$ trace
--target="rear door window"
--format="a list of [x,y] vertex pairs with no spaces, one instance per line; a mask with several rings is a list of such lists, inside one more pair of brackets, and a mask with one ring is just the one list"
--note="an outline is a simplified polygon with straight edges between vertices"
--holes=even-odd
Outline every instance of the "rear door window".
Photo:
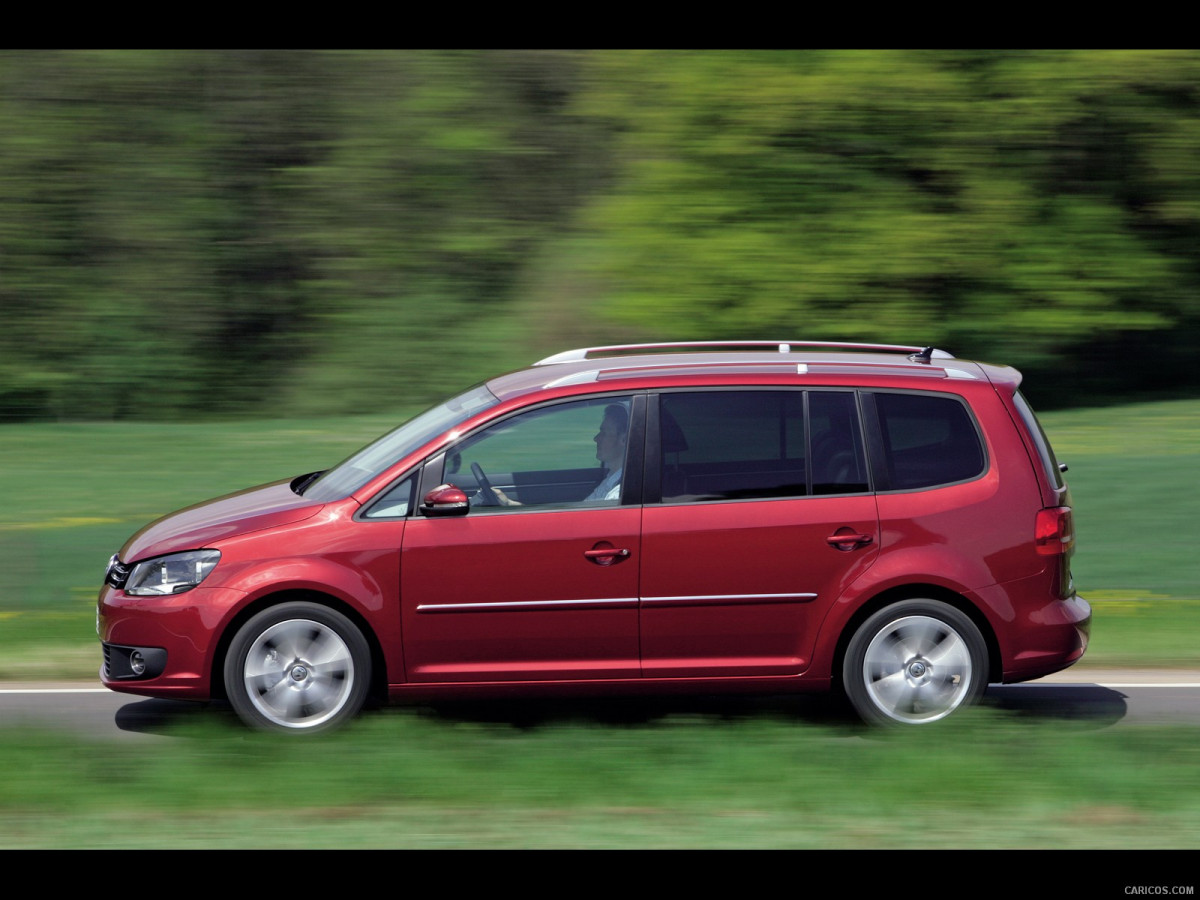
[[664,502],[688,502],[799,497],[816,494],[859,493],[869,490],[855,393],[766,390],[667,392],[660,397],[659,419],[662,498]]

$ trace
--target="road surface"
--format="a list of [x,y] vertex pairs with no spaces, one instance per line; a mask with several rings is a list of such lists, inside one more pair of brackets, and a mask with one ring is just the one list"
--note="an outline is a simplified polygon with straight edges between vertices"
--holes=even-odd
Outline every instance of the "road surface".
[[[1200,724],[1200,670],[1119,670],[1070,670],[1031,683],[989,687],[984,704],[1036,719],[1069,719],[1099,728],[1124,727],[1148,724]],[[168,740],[171,726],[196,717],[231,717],[228,707],[143,698],[111,692],[96,683],[0,683],[0,729],[29,725],[62,730],[92,738]],[[798,695],[789,699],[791,714],[800,718],[829,719],[829,700],[819,695]],[[537,702],[505,701],[499,716],[546,717],[546,709]],[[694,700],[680,699],[630,701],[644,712],[651,702],[658,713],[669,713],[674,708],[695,709]],[[464,706],[444,704],[450,716],[477,716],[479,704]],[[710,702],[754,709],[759,700],[724,697]],[[614,701],[604,701],[609,715]],[[380,715],[396,714],[385,709]]]

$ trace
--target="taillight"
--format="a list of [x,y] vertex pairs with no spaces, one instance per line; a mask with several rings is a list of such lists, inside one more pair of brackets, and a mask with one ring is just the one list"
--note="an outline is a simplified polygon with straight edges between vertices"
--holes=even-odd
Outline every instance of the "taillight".
[[1047,556],[1068,555],[1073,552],[1074,534],[1071,507],[1055,507],[1040,510],[1037,515],[1035,526],[1035,546],[1038,554]]

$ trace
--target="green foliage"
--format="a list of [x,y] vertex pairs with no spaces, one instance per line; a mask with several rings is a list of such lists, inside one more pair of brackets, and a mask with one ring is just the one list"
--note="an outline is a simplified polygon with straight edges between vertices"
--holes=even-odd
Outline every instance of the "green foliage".
[[[1200,322],[1200,161],[1200,54],[1193,51],[1066,51],[586,52],[8,51],[0,62],[0,419],[150,419],[347,411],[422,403],[542,352],[602,340],[773,337],[936,343],[962,355],[1013,363],[1045,378],[1030,391],[1042,407],[1136,390],[1196,389],[1191,350]],[[1132,350],[1155,354],[1155,368],[1125,365]]]
[[[575,200],[574,161],[592,152],[587,127],[568,131],[557,120],[576,63],[560,54],[234,52],[11,53],[0,56],[0,177],[8,187],[0,196],[0,303],[8,326],[0,335],[0,417],[173,418],[197,412],[230,415],[269,401],[346,410],[349,389],[359,402],[395,406],[417,403],[496,369],[496,344],[484,322],[507,293],[528,248]],[[482,338],[485,351],[465,363],[434,369],[434,364]]]
[[1200,124],[1200,57],[1193,53],[840,53],[610,53],[593,58],[588,86],[576,100],[582,112],[609,120],[618,134],[616,182],[584,210],[592,243],[585,263],[612,318],[665,338],[804,334],[809,338],[925,341],[1023,366],[1055,362],[1100,335],[1195,326],[1198,310],[1186,271],[1195,267],[1191,248],[1200,219],[1180,196],[1189,192],[1196,161],[1182,152]]

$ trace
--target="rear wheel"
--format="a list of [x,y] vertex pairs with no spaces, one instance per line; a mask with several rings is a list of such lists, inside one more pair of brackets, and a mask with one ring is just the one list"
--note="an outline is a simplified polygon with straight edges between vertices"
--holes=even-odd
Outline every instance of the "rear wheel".
[[331,729],[359,712],[365,700],[370,680],[370,651],[364,636],[350,620],[332,609],[310,602],[291,602],[272,607],[255,615],[239,630],[230,646],[224,669],[226,691],[232,707],[245,722],[257,728],[298,732],[313,732]]
[[843,686],[850,701],[864,721],[876,724],[923,724],[943,719],[957,709],[977,702],[986,687],[988,664],[987,647],[977,626],[964,613],[944,602],[928,599],[913,599],[891,605],[870,616],[851,638],[843,665]]

